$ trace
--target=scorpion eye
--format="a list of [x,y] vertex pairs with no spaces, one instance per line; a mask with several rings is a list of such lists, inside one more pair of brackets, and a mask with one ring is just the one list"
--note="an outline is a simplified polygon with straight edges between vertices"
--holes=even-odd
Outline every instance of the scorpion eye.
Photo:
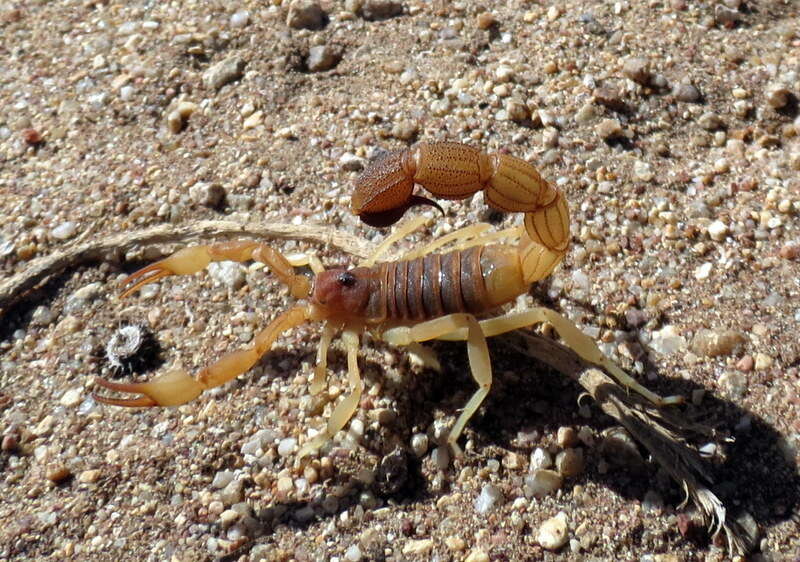
[[337,280],[340,285],[344,287],[351,287],[355,285],[356,281],[356,277],[352,273],[348,272],[343,272],[338,275]]

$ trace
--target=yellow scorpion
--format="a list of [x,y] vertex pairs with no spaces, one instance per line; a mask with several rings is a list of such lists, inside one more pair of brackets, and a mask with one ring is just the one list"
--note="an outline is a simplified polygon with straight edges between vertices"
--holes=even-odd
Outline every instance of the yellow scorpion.
[[[451,142],[421,143],[407,150],[390,154],[367,168],[357,180],[351,209],[369,225],[387,225],[397,221],[410,206],[436,203],[413,192],[418,185],[437,197],[462,200],[481,190],[490,206],[503,211],[524,213],[524,227],[488,233],[489,225],[478,223],[453,232],[407,254],[399,261],[376,263],[392,244],[420,226],[423,220],[413,220],[396,230],[358,267],[325,270],[319,260],[307,256],[289,260],[270,246],[250,240],[188,247],[129,276],[123,298],[144,285],[170,275],[183,275],[196,273],[215,261],[262,261],[301,303],[280,314],[244,348],[228,354],[193,376],[178,368],[144,383],[117,383],[97,378],[97,384],[114,391],[141,394],[138,398],[119,399],[97,396],[103,403],[131,407],[170,406],[183,404],[249,370],[269,351],[280,334],[308,321],[323,321],[315,370],[309,386],[313,395],[325,388],[328,347],[340,332],[347,354],[349,393],[336,405],[324,428],[300,448],[299,457],[314,453],[348,423],[357,408],[364,386],[358,367],[359,336],[367,329],[384,342],[409,346],[436,339],[467,341],[470,370],[478,386],[445,439],[457,457],[463,455],[457,439],[490,390],[493,371],[485,338],[538,323],[549,322],[567,345],[586,361],[602,367],[619,382],[660,406],[680,402],[680,397],[661,398],[639,384],[599,350],[595,342],[564,317],[545,307],[498,314],[500,308],[526,293],[530,284],[549,275],[566,254],[570,240],[568,207],[562,194],[541,177],[531,164],[503,153],[488,154],[470,146]],[[316,275],[312,282],[294,268],[308,265]],[[449,243],[453,247],[444,254],[435,251]],[[503,239],[518,239],[516,244],[496,243]]]

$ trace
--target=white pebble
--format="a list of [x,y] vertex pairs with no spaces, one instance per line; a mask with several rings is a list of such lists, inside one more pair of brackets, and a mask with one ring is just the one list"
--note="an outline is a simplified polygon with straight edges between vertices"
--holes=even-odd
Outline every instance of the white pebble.
[[362,558],[362,554],[359,546],[354,544],[349,547],[346,551],[344,556],[347,561],[352,562],[359,562]]
[[54,239],[59,240],[66,240],[72,238],[76,234],[77,230],[77,226],[75,222],[71,221],[67,221],[62,223],[51,230],[51,234]]
[[220,471],[216,473],[216,474],[212,482],[211,487],[218,489],[224,488],[234,479],[234,472],[230,471]]
[[246,10],[241,10],[233,14],[230,19],[230,25],[237,28],[246,26],[249,22],[250,13]]
[[712,263],[706,262],[697,267],[694,271],[694,277],[698,280],[704,280],[708,278],[710,274],[712,267]]
[[530,468],[531,472],[538,470],[550,468],[553,463],[552,457],[548,451],[541,447],[537,447],[531,454],[530,463]]
[[480,494],[476,499],[474,503],[474,508],[479,514],[483,514],[487,513],[494,508],[497,503],[503,500],[503,495],[499,488],[492,484],[484,485]]
[[290,455],[295,449],[298,441],[294,438],[285,438],[280,441],[278,447],[278,454],[282,457],[286,457]]
[[67,407],[72,407],[76,406],[81,403],[82,399],[82,392],[80,388],[73,388],[66,391],[62,396],[60,400],[61,404]]
[[537,540],[542,547],[548,550],[556,550],[562,547],[568,541],[568,528],[566,522],[566,516],[563,512],[543,522],[539,529]]
[[708,230],[709,235],[712,239],[716,241],[720,241],[724,240],[728,233],[728,226],[720,220],[716,220],[709,225]]

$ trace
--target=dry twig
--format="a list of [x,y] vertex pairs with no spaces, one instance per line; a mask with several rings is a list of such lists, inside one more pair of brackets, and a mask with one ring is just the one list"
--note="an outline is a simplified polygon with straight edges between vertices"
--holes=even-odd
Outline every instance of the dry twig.
[[0,316],[4,315],[8,308],[25,293],[38,285],[46,279],[63,271],[93,261],[111,259],[136,247],[160,243],[185,242],[194,239],[206,237],[242,236],[251,238],[300,240],[328,246],[357,257],[367,257],[367,245],[356,237],[338,232],[329,227],[313,225],[298,225],[274,223],[257,223],[241,224],[229,221],[202,221],[185,226],[161,225],[152,228],[109,236],[98,236],[92,241],[76,245],[35,260],[23,271],[0,283]]
[[554,340],[528,332],[518,331],[505,337],[505,343],[519,352],[533,357],[576,381],[593,397],[604,412],[619,422],[637,442],[641,444],[681,487],[686,494],[686,501],[691,499],[698,508],[713,538],[723,530],[729,552],[732,556],[745,555],[755,547],[756,538],[741,525],[729,517],[724,505],[711,489],[713,479],[695,449],[691,448],[686,441],[686,437],[699,435],[712,436],[713,429],[687,420],[669,409],[659,409],[636,394],[629,392],[597,368],[584,362],[572,351]]

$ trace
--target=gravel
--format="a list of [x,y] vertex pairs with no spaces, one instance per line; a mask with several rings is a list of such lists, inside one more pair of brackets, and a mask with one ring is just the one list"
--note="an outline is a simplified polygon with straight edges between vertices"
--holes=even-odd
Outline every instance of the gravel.
[[[637,380],[663,394],[682,393],[688,399],[678,412],[737,438],[705,446],[716,483],[762,527],[760,549],[765,559],[791,559],[800,549],[789,515],[796,506],[799,436],[797,263],[800,258],[800,120],[796,115],[798,18],[784,3],[696,2],[575,4],[377,1],[311,2],[140,4],[113,1],[0,5],[3,50],[0,105],[0,279],[7,280],[72,247],[153,226],[183,227],[206,220],[324,225],[378,243],[384,232],[362,226],[347,209],[353,179],[375,155],[405,148],[415,141],[452,140],[525,158],[566,193],[574,233],[567,259],[521,306],[547,304],[573,319]],[[564,559],[689,559],[727,556],[720,548],[681,533],[680,488],[668,482],[631,439],[608,435],[610,421],[572,384],[512,351],[501,336],[490,341],[495,380],[490,397],[462,434],[465,458],[453,460],[442,439],[474,389],[463,344],[434,344],[442,373],[409,362],[407,353],[363,335],[359,364],[367,384],[352,423],[319,453],[298,461],[297,452],[346,393],[345,358],[338,343],[331,347],[327,391],[308,395],[319,329],[317,322],[280,335],[272,352],[230,383],[178,407],[129,410],[101,405],[92,398],[94,376],[139,383],[179,366],[192,373],[253,339],[255,332],[296,301],[260,266],[218,264],[207,274],[168,278],[122,300],[118,284],[125,275],[181,246],[163,240],[70,265],[0,312],[0,425],[4,503],[0,507],[0,559],[393,559],[522,560],[555,556]],[[472,204],[444,201],[445,215],[390,250],[394,255],[485,217],[498,229],[518,224],[519,215],[493,213],[479,196]],[[122,326],[149,326],[161,356],[117,373],[104,356],[104,346]],[[264,240],[288,255],[313,250],[327,266],[352,263],[350,257],[305,240]],[[539,530],[560,510],[566,516],[543,533]]]

